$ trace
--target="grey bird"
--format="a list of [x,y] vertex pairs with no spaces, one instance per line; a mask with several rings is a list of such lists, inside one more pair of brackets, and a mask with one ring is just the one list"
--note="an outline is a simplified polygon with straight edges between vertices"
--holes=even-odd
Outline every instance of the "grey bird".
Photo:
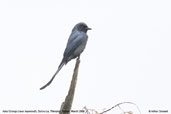
[[62,61],[61,62],[57,70],[51,79],[47,84],[40,88],[41,91],[43,89],[50,85],[53,80],[58,73],[64,65],[65,65],[71,60],[79,56],[80,56],[80,55],[84,50],[87,43],[88,37],[88,35],[86,34],[88,30],[90,30],[92,29],[88,27],[85,23],[81,22],[77,24],[76,24],[72,30],[71,34],[68,40],[67,45],[64,52]]

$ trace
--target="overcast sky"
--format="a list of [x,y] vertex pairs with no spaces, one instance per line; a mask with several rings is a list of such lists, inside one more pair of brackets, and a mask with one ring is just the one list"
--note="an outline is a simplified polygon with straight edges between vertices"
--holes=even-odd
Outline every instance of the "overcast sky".
[[[66,65],[56,77],[52,84],[42,91],[38,89],[48,82],[57,69],[60,62],[63,56],[63,52],[66,46],[67,41],[73,27],[79,22],[84,22],[93,29],[88,32],[89,39],[86,48],[81,56],[81,61],[79,70],[78,79],[73,105],[73,109],[81,109],[85,106],[95,109],[100,110],[111,107],[120,102],[128,101],[136,103],[144,114],[151,110],[167,110],[171,109],[171,105],[170,98],[171,94],[170,89],[171,85],[170,81],[171,71],[171,0],[144,0],[140,1],[134,0],[72,0],[10,0],[1,0],[0,3],[0,86],[1,93],[0,102],[0,111],[13,109],[18,110],[34,109],[37,110],[48,109],[46,110],[55,109],[58,111],[67,94],[73,71],[75,64],[75,60],[73,60]],[[134,106],[127,108],[133,110]]]

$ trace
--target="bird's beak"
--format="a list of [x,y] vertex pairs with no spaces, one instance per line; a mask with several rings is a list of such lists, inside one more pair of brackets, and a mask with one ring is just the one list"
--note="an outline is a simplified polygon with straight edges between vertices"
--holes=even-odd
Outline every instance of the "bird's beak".
[[92,28],[87,28],[87,30],[92,30]]

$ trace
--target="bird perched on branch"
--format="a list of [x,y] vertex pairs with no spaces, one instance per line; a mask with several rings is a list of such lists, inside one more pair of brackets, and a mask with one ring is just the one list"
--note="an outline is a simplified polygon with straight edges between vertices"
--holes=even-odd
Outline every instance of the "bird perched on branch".
[[53,80],[57,74],[61,69],[63,66],[64,65],[66,64],[71,60],[79,56],[80,56],[80,55],[84,50],[87,42],[88,36],[87,34],[86,34],[88,30],[90,30],[92,29],[88,27],[85,23],[81,22],[77,24],[76,24],[72,30],[71,34],[68,40],[67,45],[64,52],[62,61],[61,62],[57,70],[51,79],[47,84],[40,88],[41,91],[43,89],[50,85]]

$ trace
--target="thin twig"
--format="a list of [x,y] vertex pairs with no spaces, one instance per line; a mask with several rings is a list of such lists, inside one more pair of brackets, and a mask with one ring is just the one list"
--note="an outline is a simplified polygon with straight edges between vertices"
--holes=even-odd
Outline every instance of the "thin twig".
[[[132,104],[136,106],[140,114],[141,114],[141,112],[139,108],[135,103],[129,102],[121,102],[123,103],[119,103],[112,107],[100,113],[101,114],[103,114],[113,109],[118,106],[120,109],[120,105],[125,104]],[[123,111],[123,110],[122,109],[122,111]]]

